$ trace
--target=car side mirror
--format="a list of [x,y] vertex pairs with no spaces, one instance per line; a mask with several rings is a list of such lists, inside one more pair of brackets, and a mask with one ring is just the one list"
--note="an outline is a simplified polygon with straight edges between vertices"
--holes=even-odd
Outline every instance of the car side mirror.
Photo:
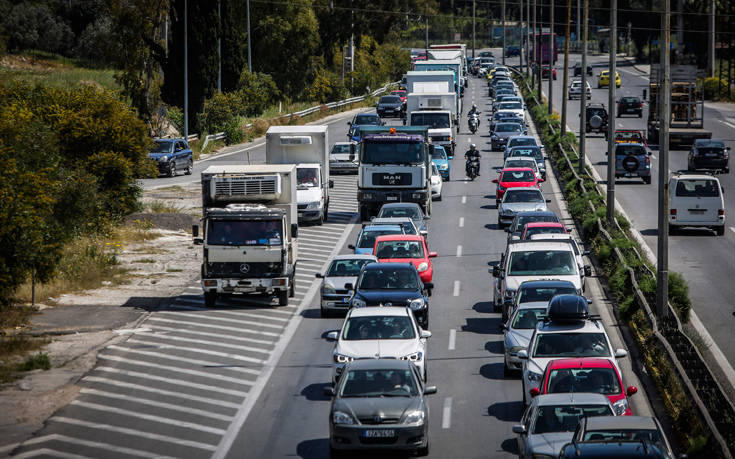
[[424,395],[429,395],[438,393],[437,392],[437,387],[435,386],[426,386],[424,389]]
[[356,250],[355,246],[351,244],[348,244],[348,248],[352,250]]
[[502,333],[503,332],[507,330],[508,330],[508,326],[504,323],[502,323],[499,325],[499,329]]
[[490,182],[495,183],[497,184],[498,183],[498,179],[494,179]]
[[546,181],[542,178],[539,178],[537,179],[539,183],[542,183]]
[[527,431],[526,426],[521,424],[517,424],[519,425],[514,425],[512,428],[513,433],[515,433],[521,435],[525,435]]
[[591,266],[589,265],[585,265],[583,269],[584,269],[584,275],[588,277],[592,275]]
[[329,182],[329,186],[330,190],[332,188],[334,188],[334,180],[330,179]]
[[352,124],[351,120],[350,122],[349,120],[346,124],[351,126]]
[[437,252],[429,252],[429,258],[434,258],[438,256]]
[[531,397],[535,397],[539,395],[540,395],[540,390],[537,388],[531,388],[529,392],[531,396]]
[[329,341],[337,341],[339,335],[339,331],[331,331],[327,333],[326,338]]
[[426,215],[422,218],[425,220],[431,220],[431,216]]
[[352,290],[354,289],[354,285],[351,283],[346,283],[344,287],[347,290]]
[[420,333],[420,338],[427,339],[425,338],[429,338],[433,335],[432,334],[430,331],[422,329]]
[[315,273],[315,278],[322,279],[324,278],[324,275],[321,273]]
[[546,199],[545,202],[547,203],[551,203],[551,199]]
[[591,252],[588,250],[586,250],[582,252],[582,255],[585,256],[589,256]]
[[622,349],[617,349],[615,352],[615,358],[625,358],[628,354],[628,352],[626,350]]
[[428,235],[428,231],[426,230],[421,230],[420,229],[419,234],[422,236],[426,237]]
[[298,224],[296,223],[292,223],[291,226],[291,237],[295,239],[296,238],[298,238]]
[[635,386],[629,386],[626,390],[626,394],[627,396],[631,396],[637,393],[638,392],[638,388]]
[[517,357],[522,360],[526,360],[529,358],[528,353],[529,352],[525,349],[518,351]]
[[332,397],[335,395],[335,391],[334,387],[330,386],[326,386],[323,388],[323,392],[325,396]]

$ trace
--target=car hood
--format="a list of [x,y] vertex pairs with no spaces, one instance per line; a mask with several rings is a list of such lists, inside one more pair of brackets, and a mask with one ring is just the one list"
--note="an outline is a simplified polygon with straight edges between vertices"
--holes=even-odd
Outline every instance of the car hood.
[[553,457],[557,457],[562,447],[573,439],[573,432],[555,432],[553,433],[547,433],[543,434],[529,435],[527,441],[527,445],[530,451],[534,454],[546,454]]
[[363,298],[366,302],[374,304],[377,303],[387,303],[389,302],[396,306],[402,306],[407,304],[409,300],[410,300],[422,297],[422,294],[416,290],[397,289],[393,290],[379,290],[365,291],[363,290],[359,291],[359,296]]
[[581,292],[581,281],[578,273],[572,273],[574,274],[562,275],[546,275],[524,276],[514,276],[516,275],[507,276],[505,280],[507,289],[517,290],[520,284],[523,282],[531,280],[556,280],[569,281]]
[[508,138],[513,136],[520,135],[521,133],[514,131],[510,132],[494,132],[496,133],[492,134],[498,138]]
[[501,203],[501,209],[507,211],[509,210],[515,213],[530,211],[548,211],[547,207],[545,203]]
[[325,277],[324,281],[324,285],[328,285],[332,286],[335,290],[341,290],[345,289],[345,284],[350,283],[354,285],[357,280],[357,276],[337,277]]
[[432,162],[437,165],[438,168],[441,168],[439,167],[445,165],[449,166],[449,161],[444,159],[432,159]]
[[335,400],[333,407],[333,411],[341,411],[350,413],[355,418],[372,418],[379,415],[384,418],[401,418],[407,412],[421,409],[422,404],[419,397],[371,397],[367,398],[339,398]]
[[400,103],[380,103],[378,104],[378,108],[401,108],[402,106],[402,102],[398,102]]
[[330,161],[353,161],[357,162],[357,155],[353,155],[353,159],[351,160],[350,158],[350,154],[348,153],[331,153],[329,157]]
[[172,153],[171,152],[165,153],[159,153],[149,152],[148,155],[149,158],[158,160],[159,159],[164,156],[172,157]]
[[297,200],[298,204],[307,204],[312,202],[321,201],[322,197],[322,191],[320,187],[309,187],[307,188],[303,188],[297,189]]
[[536,187],[537,185],[535,181],[531,182],[499,182],[500,185],[505,188],[520,187]]
[[405,263],[412,263],[417,269],[420,264],[425,262],[428,263],[428,259],[414,258],[403,258],[405,259],[397,258],[390,258],[388,259],[384,258],[377,261],[382,262]]
[[415,339],[376,339],[374,340],[358,340],[354,341],[340,340],[335,349],[337,353],[357,358],[399,358],[416,352],[420,350]]
[[534,330],[532,329],[510,329],[507,333],[506,338],[506,342],[510,345],[509,348],[516,346],[520,346],[524,348],[528,348],[529,342]]

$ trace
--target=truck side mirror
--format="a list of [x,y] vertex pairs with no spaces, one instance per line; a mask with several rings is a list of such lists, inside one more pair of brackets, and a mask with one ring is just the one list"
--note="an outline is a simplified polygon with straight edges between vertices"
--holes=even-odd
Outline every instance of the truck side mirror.
[[435,145],[431,144],[429,146],[429,152],[431,157],[433,157],[435,150]]
[[351,143],[350,146],[350,156],[354,158],[354,156],[356,153],[356,147],[354,143]]
[[296,223],[292,223],[291,226],[291,238],[297,238],[298,236],[298,224]]
[[334,188],[334,180],[330,179],[329,182],[329,186],[330,190],[332,188]]
[[192,225],[192,235],[194,238],[198,238],[199,232],[199,226],[197,225]]

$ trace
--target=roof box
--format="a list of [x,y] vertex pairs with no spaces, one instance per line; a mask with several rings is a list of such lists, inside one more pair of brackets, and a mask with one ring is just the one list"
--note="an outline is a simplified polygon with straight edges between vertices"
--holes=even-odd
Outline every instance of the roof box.
[[587,299],[583,296],[570,294],[562,294],[553,297],[549,302],[546,314],[546,319],[553,322],[576,322],[586,320],[590,318]]

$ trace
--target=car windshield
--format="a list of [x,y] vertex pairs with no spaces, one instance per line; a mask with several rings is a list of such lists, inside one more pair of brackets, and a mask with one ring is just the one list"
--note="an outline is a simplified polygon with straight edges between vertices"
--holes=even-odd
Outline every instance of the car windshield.
[[542,333],[537,335],[534,350],[533,357],[538,358],[575,357],[610,357],[610,351],[608,347],[607,341],[603,332],[587,333],[576,332],[574,333]]
[[676,196],[681,197],[720,197],[720,189],[717,181],[710,179],[679,179],[676,188]]
[[517,190],[509,189],[505,194],[503,199],[503,203],[544,203],[544,199],[540,191],[536,190]]
[[538,161],[543,161],[543,156],[539,148],[513,148],[510,153],[510,157],[518,156],[521,157],[531,157]]
[[521,228],[528,223],[537,222],[558,222],[558,218],[554,215],[548,214],[546,215],[519,215],[515,221],[514,231],[518,231]]
[[556,295],[567,294],[576,294],[576,290],[573,286],[563,287],[562,286],[556,287],[543,287],[521,286],[519,293],[518,304],[533,302],[547,302]]
[[574,88],[581,88],[581,81],[574,81],[571,83],[571,87]]
[[509,140],[508,147],[511,148],[517,146],[536,146],[536,142],[534,138],[524,137],[521,137],[517,138],[512,138]]
[[375,240],[378,236],[387,235],[398,234],[402,234],[401,228],[397,226],[385,226],[378,229],[363,230],[360,235],[357,246],[359,248],[367,248],[372,249],[375,244]]
[[495,131],[498,132],[521,132],[522,130],[520,125],[516,123],[500,123],[496,125]]
[[339,395],[344,398],[353,397],[414,397],[418,395],[418,388],[410,370],[394,369],[396,370],[351,370],[345,376],[340,391]]
[[706,156],[711,155],[719,155],[723,153],[724,148],[722,147],[713,147],[708,146],[704,147],[698,147],[697,150],[700,154],[702,154]]
[[697,141],[695,144],[696,147],[705,147],[724,148],[725,146],[724,142],[717,140],[705,140],[703,141]]
[[447,158],[445,151],[443,147],[435,146],[434,150],[432,154],[432,159],[446,160]]
[[508,275],[523,276],[560,275],[571,275],[577,273],[576,264],[572,251],[560,250],[530,250],[526,251],[518,251],[511,253]]
[[638,103],[640,102],[638,98],[634,97],[623,97],[621,100],[622,102],[627,103]]
[[351,149],[349,144],[336,144],[332,146],[331,154],[349,154]]
[[380,259],[422,258],[426,257],[425,256],[422,243],[418,241],[382,241],[377,243],[377,249],[374,254]]
[[644,147],[639,145],[619,144],[616,147],[616,155],[624,156],[628,156],[633,155],[631,156],[645,155],[646,151]]
[[506,170],[502,172],[500,182],[534,182],[534,175],[532,170]]
[[317,168],[297,168],[297,180],[299,188],[310,188],[319,186],[318,172],[319,172]]
[[408,316],[371,316],[369,317],[352,317],[345,322],[342,335],[342,339],[350,341],[359,340],[400,339],[413,339],[415,336],[413,324]]
[[548,406],[543,406],[539,407],[532,429],[532,434],[541,434],[555,432],[571,432],[575,431],[580,419],[585,417],[604,416],[612,416],[613,414],[608,405],[586,405],[576,404],[574,405]]
[[282,224],[280,220],[243,221],[231,220],[210,220],[207,229],[207,244],[221,246],[221,245],[232,246],[257,246],[280,245],[282,238]]
[[412,270],[406,267],[382,267],[379,269],[365,269],[361,274],[357,285],[360,290],[393,290],[397,289],[408,290],[419,290],[419,280]]
[[605,395],[621,394],[621,388],[618,376],[613,368],[567,368],[565,369],[554,369],[549,372],[548,381],[546,388],[546,393],[559,393],[580,392],[597,393]]
[[410,218],[414,221],[418,221],[422,219],[422,216],[418,208],[413,206],[403,207],[394,206],[396,207],[382,207],[378,215],[378,218]]
[[519,102],[504,102],[499,105],[499,109],[505,110],[514,109],[522,109],[522,104]]
[[526,228],[525,239],[531,239],[532,236],[540,234],[565,234],[566,232],[563,227],[556,226],[552,227],[536,227]]
[[604,108],[588,108],[588,114],[587,112],[588,119],[592,117],[593,116],[597,115],[603,118],[607,116],[606,112]]
[[546,311],[545,308],[535,308],[531,309],[519,309],[515,315],[511,325],[513,329],[535,329],[538,322],[543,319]]
[[376,115],[356,115],[354,119],[353,124],[358,125],[380,125],[380,118]]
[[527,168],[536,169],[538,164],[532,159],[509,159],[504,163],[504,168]]
[[153,153],[167,153],[171,152],[171,146],[173,142],[169,141],[155,141],[155,145],[153,149],[150,151]]
[[411,116],[411,126],[427,126],[432,129],[450,128],[450,115],[447,113],[413,113]]
[[607,430],[586,430],[582,439],[585,442],[606,442],[635,441],[633,442],[647,441],[657,446],[658,449],[663,452],[668,450],[660,432],[654,429],[611,429]]
[[424,152],[423,143],[418,141],[403,142],[399,143],[384,141],[379,142],[367,142],[363,144],[362,155],[361,162],[374,165],[381,164],[417,164],[421,163]]
[[326,277],[357,277],[363,265],[373,262],[373,260],[367,259],[342,259],[340,260],[334,260],[330,265]]
[[384,104],[382,103],[389,104],[396,104],[401,103],[401,101],[400,97],[396,96],[384,96],[380,99],[379,103]]

